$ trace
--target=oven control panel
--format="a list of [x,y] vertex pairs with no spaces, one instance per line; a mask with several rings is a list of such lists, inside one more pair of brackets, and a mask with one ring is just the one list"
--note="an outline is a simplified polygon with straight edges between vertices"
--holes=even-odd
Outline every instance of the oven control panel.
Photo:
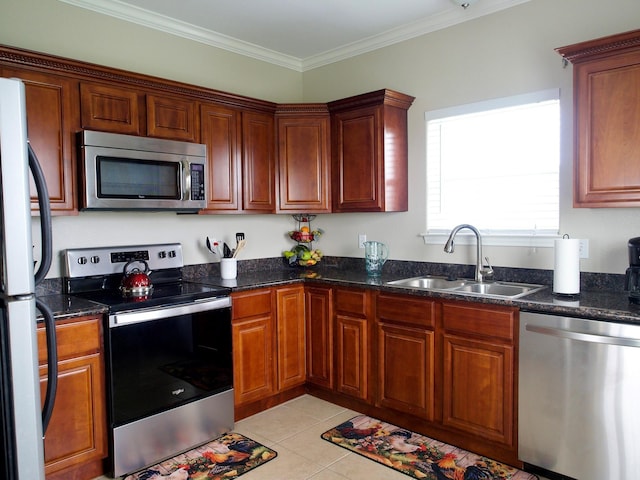
[[102,247],[71,249],[65,250],[63,254],[64,277],[75,278],[123,273],[124,266],[131,261],[145,261],[151,271],[172,268],[180,268],[184,266],[181,244],[177,243],[165,244],[111,247]]

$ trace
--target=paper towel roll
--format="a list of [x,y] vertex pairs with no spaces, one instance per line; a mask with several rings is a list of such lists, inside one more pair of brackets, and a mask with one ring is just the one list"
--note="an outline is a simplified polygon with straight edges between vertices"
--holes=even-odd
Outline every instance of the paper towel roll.
[[558,294],[571,295],[579,294],[580,290],[580,268],[579,264],[580,252],[580,243],[579,239],[574,239],[564,238],[555,240],[555,256],[554,269],[553,292]]

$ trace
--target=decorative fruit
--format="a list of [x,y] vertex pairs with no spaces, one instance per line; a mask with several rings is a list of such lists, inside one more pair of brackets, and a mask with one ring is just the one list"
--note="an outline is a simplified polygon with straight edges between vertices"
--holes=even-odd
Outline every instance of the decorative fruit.
[[300,229],[301,232],[308,233],[310,231],[308,226],[302,226]]
[[283,256],[287,259],[290,265],[297,264],[301,266],[312,266],[318,263],[322,257],[322,253],[319,249],[311,250],[305,245],[297,245],[290,250],[283,252]]

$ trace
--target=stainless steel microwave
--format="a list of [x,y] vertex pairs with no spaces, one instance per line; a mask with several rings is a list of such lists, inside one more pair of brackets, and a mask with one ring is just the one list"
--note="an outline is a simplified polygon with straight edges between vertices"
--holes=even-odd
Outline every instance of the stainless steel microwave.
[[81,168],[82,188],[83,195],[81,209],[86,210],[170,210],[188,212],[196,211],[206,207],[206,146],[202,144],[84,130],[80,135]]

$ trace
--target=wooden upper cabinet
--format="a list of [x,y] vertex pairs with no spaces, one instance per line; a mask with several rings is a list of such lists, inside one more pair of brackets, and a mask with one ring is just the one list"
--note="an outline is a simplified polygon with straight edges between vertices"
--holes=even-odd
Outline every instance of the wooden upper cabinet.
[[[78,103],[78,82],[66,77],[7,67],[0,67],[0,71],[3,77],[19,77],[25,84],[28,138],[43,170],[50,199],[52,214],[77,214],[77,202],[75,194],[76,148],[75,134],[79,126]],[[32,210],[38,210],[38,203],[35,194],[35,186],[32,179],[31,184],[32,199],[31,204]]]
[[148,136],[193,142],[198,140],[197,130],[198,126],[196,111],[196,102],[185,98],[175,97],[160,95],[147,95],[146,99],[147,117],[147,132]]
[[328,103],[331,114],[332,142],[332,200],[334,212],[369,212],[408,211],[408,162],[407,111],[415,98],[401,93],[386,89]]
[[135,90],[121,88],[114,86],[88,83],[84,82],[80,84],[81,116],[82,128],[86,129],[133,135],[145,135],[144,118],[141,122],[141,113],[145,112],[144,105],[144,94]]
[[265,113],[242,112],[242,166],[243,210],[252,213],[273,213],[275,209],[275,138],[274,115]]
[[631,32],[610,36],[556,49],[564,58],[574,64],[574,207],[640,207],[640,29]]
[[278,106],[276,113],[278,170],[278,200],[277,211],[281,213],[303,212],[308,213],[327,213],[331,212],[330,195],[331,189],[330,166],[330,119],[326,104],[290,104]]
[[208,175],[207,180],[207,204],[206,213],[237,213],[240,207],[239,188],[241,148],[241,112],[237,110],[212,104],[202,104],[200,108],[201,142],[205,144],[207,148]]

